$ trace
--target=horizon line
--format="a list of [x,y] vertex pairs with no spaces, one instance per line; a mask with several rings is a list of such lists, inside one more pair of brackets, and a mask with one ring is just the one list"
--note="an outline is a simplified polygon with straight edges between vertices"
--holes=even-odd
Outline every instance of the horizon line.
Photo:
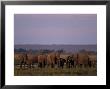
[[13,44],[16,45],[98,45],[96,44]]

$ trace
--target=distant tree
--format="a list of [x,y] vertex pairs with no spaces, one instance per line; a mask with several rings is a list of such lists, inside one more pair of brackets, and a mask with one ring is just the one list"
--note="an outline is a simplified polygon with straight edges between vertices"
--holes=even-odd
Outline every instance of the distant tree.
[[42,53],[46,54],[44,53],[49,53],[51,51],[47,49],[43,49],[45,50],[42,50]]
[[65,51],[62,49],[56,51],[59,53],[63,53]]
[[26,49],[20,48],[18,49],[14,49],[15,52],[26,52]]
[[83,53],[88,52],[84,49],[81,49],[79,52]]

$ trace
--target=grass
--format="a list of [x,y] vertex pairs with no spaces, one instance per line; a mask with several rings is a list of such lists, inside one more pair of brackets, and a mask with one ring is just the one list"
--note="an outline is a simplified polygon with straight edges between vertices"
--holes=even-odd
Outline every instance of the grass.
[[92,67],[93,68],[86,67],[88,68],[83,68],[85,67],[81,68],[77,67],[78,68],[62,68],[64,69],[58,68],[41,68],[35,67],[37,68],[30,68],[32,69],[28,68],[23,68],[21,69],[15,66],[14,71],[14,75],[17,76],[97,76],[97,69]]

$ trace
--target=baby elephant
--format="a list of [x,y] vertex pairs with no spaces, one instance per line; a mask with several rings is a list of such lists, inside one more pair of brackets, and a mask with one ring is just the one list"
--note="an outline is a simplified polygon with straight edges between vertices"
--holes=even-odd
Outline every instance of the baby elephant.
[[58,68],[62,68],[63,70],[64,64],[66,61],[65,59],[61,58],[58,60]]

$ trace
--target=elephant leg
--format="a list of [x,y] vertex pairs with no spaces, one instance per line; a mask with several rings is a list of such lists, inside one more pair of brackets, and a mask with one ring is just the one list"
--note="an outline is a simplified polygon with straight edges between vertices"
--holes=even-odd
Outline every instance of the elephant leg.
[[29,64],[29,68],[31,68],[31,64]]
[[34,68],[34,64],[32,62],[31,67],[32,68]]
[[71,68],[71,63],[69,63],[69,68]]
[[22,68],[22,63],[20,63],[20,68]]
[[71,68],[73,68],[74,67],[73,60],[71,63]]
[[40,64],[38,62],[38,67],[40,67]]
[[39,67],[41,67],[41,63],[39,61],[38,66]]
[[42,69],[44,66],[44,62],[42,62],[41,65]]
[[62,65],[62,70],[64,66],[64,62]]
[[43,69],[44,67],[44,62],[41,63],[42,67]]
[[44,69],[46,66],[46,61],[44,61]]
[[32,68],[34,68],[34,63],[32,63]]
[[73,64],[72,63],[71,68],[73,68]]
[[96,65],[93,63],[93,67],[94,69]]
[[24,64],[24,69],[27,63],[25,61]]
[[97,64],[94,60],[93,66],[94,68],[98,65]]
[[74,64],[74,68],[76,68],[76,64]]
[[51,68],[53,68],[53,64],[51,64]]
[[53,68],[53,64],[51,64],[51,68]]
[[46,65],[46,64],[45,60],[44,63],[44,69]]
[[43,68],[45,68],[45,62],[43,62]]
[[75,66],[74,67],[76,68],[78,64],[79,63],[75,62]]
[[91,61],[89,61],[88,64],[91,69]]
[[80,68],[82,68],[82,64],[80,64]]
[[31,68],[31,66],[29,62],[27,65],[28,68]]
[[69,62],[67,65],[67,68],[69,68]]
[[73,64],[73,69],[75,65],[74,66],[74,61]]
[[71,65],[69,62],[69,67],[70,69]]
[[73,69],[75,67],[73,63]]
[[59,69],[59,62],[57,62],[57,66]]
[[71,64],[71,68],[73,68],[73,64],[71,62],[70,66]]
[[40,68],[42,68],[42,63],[40,63]]
[[49,64],[47,64],[47,69],[49,66]]
[[60,68],[60,59],[58,63],[58,68]]
[[23,68],[25,68],[25,62],[23,62]]
[[62,64],[61,63],[61,68],[63,68]]
[[23,66],[25,69],[25,62],[23,62]]
[[23,65],[23,61],[21,61],[20,66],[21,69]]
[[62,70],[64,66],[64,63],[62,63]]
[[70,65],[71,65],[69,62],[69,67],[70,69]]
[[54,64],[52,62],[51,67],[54,68]]
[[33,63],[31,63],[30,66],[30,68],[33,68]]
[[42,67],[42,63],[40,63],[39,65],[40,69]]

